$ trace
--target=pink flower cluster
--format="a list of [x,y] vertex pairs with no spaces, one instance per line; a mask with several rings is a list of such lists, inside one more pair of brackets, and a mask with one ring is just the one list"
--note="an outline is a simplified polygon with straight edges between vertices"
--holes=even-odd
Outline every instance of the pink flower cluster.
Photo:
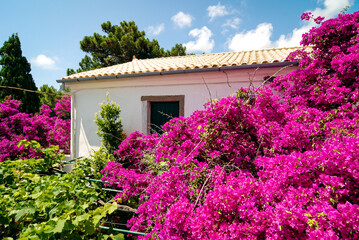
[[318,24],[322,23],[322,21],[326,18],[319,16],[315,18],[314,19],[314,15],[310,12],[305,12],[307,13],[303,13],[301,16],[302,21],[303,20],[310,21],[308,20],[313,19],[316,24]]
[[71,106],[70,102],[71,100],[69,96],[65,96],[57,102],[55,109],[58,116],[50,117],[51,109],[46,105],[42,105],[38,114],[31,115],[21,112],[18,109],[21,103],[19,100],[12,99],[8,99],[1,103],[0,104],[0,162],[13,159],[37,157],[40,153],[30,149],[26,149],[22,146],[18,147],[17,145],[19,141],[25,139],[29,141],[34,140],[38,141],[43,147],[47,147],[50,145],[59,145],[60,149],[63,149],[64,153],[69,153],[70,141],[70,119],[62,119]]
[[[124,192],[115,197],[125,200],[135,198],[142,200],[136,214],[128,223],[132,230],[148,233],[140,239],[359,239],[359,74],[358,69],[359,37],[359,11],[326,21],[303,36],[302,44],[311,48],[294,52],[289,59],[298,61],[301,68],[286,75],[277,77],[272,83],[260,89],[240,90],[245,94],[208,103],[203,111],[198,111],[186,118],[181,117],[172,120],[164,126],[165,133],[160,136],[156,134],[147,136],[137,133],[132,134],[119,146],[117,162],[110,162],[103,170],[103,180],[109,181],[113,187],[123,188]],[[312,14],[306,14],[303,19],[312,18]]]
[[66,120],[70,119],[71,109],[71,97],[68,95],[64,95],[63,97],[58,100],[57,101],[55,105],[54,110],[58,118],[60,118]]

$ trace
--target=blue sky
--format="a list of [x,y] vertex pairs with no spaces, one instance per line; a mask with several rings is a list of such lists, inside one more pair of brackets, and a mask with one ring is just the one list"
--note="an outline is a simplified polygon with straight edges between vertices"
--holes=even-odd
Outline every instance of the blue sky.
[[31,64],[33,77],[38,88],[44,84],[52,85],[58,88],[56,81],[66,75],[66,68],[78,69],[78,64],[85,54],[80,49],[79,42],[86,36],[92,35],[96,32],[101,33],[101,23],[108,21],[118,26],[121,21],[135,21],[140,30],[144,30],[148,38],[158,40],[161,47],[169,49],[177,43],[185,44],[189,52],[198,53],[211,53],[291,46],[298,46],[301,34],[313,26],[309,23],[301,21],[299,16],[306,11],[310,11],[327,19],[334,17],[346,6],[351,6],[346,13],[351,13],[359,10],[358,0],[224,0],[220,1],[202,0],[161,1],[157,0],[66,0],[57,1],[45,0],[1,0],[0,27],[0,46],[14,33],[18,33],[22,44],[23,54]]

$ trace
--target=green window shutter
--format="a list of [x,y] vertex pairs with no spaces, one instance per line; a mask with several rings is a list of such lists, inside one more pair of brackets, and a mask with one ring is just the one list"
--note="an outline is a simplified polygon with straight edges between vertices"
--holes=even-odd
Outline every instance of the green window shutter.
[[179,117],[179,101],[171,101],[169,102],[150,102],[150,119],[151,133],[152,133],[156,132],[160,134],[163,133],[162,126],[167,122],[173,118]]

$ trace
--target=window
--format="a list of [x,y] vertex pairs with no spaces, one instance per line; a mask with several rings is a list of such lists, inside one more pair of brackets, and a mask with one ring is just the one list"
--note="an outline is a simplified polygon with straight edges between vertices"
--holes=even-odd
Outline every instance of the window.
[[161,133],[163,132],[162,128],[163,124],[164,124],[173,118],[184,115],[184,95],[176,95],[172,96],[142,96],[140,101],[146,101],[147,113],[147,133],[155,133],[153,132]]

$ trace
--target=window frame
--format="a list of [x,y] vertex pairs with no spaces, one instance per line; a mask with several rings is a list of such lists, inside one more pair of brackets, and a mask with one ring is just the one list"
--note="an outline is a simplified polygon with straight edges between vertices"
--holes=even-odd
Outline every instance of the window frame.
[[143,116],[147,119],[145,120],[146,124],[146,133],[150,135],[151,119],[151,102],[179,102],[179,116],[184,116],[184,107],[185,95],[157,95],[155,96],[141,96],[141,101],[146,103],[145,106],[145,116]]

